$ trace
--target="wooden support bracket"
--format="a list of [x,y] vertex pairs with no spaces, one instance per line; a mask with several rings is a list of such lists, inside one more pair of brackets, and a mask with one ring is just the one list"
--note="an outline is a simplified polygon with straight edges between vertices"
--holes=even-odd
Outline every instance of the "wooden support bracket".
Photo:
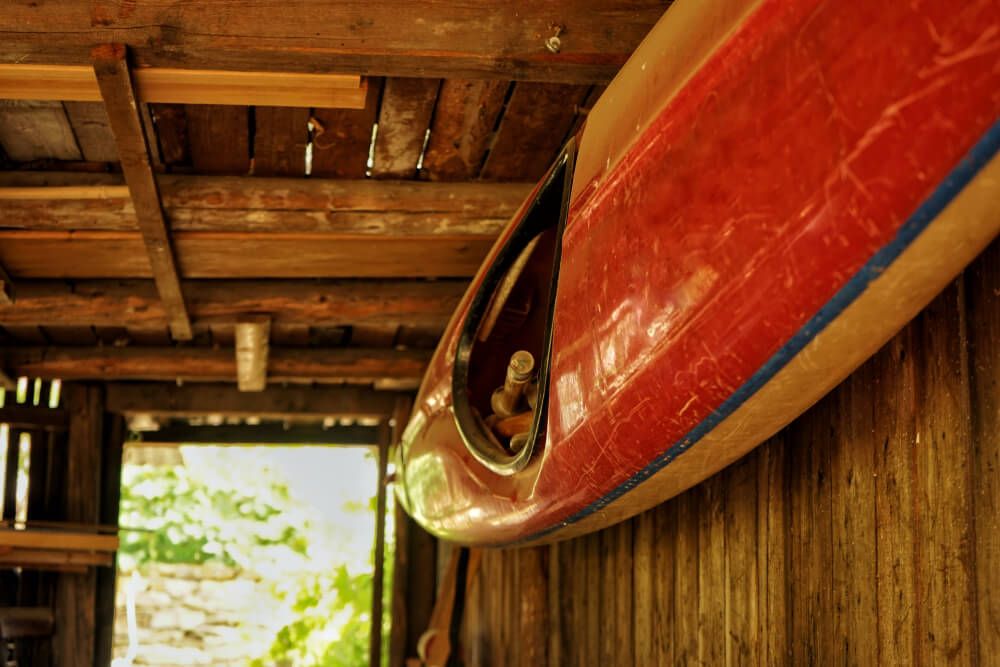
[[136,217],[145,245],[155,283],[168,318],[172,336],[178,340],[189,340],[193,337],[190,320],[186,310],[178,272],[162,208],[157,185],[151,166],[147,138],[144,132],[126,58],[126,48],[119,43],[97,46],[92,52],[93,65],[112,130],[118,147],[122,169],[132,199]]

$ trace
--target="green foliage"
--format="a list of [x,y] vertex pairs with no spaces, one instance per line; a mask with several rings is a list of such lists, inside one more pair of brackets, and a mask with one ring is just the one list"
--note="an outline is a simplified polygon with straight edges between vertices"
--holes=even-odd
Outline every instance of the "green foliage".
[[298,554],[307,554],[308,541],[298,528],[273,520],[281,515],[283,508],[274,505],[286,505],[290,501],[287,487],[272,481],[268,485],[267,494],[250,495],[231,488],[215,488],[191,476],[186,468],[178,466],[144,467],[134,470],[122,489],[121,522],[129,526],[142,526],[144,530],[124,533],[120,553],[135,567],[149,562],[198,564],[217,562],[233,567],[244,564],[249,554],[256,548],[282,546]]

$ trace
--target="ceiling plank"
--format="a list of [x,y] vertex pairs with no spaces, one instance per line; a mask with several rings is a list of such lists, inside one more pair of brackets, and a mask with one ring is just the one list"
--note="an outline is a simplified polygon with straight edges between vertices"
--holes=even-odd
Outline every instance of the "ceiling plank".
[[160,426],[158,430],[130,434],[128,442],[131,447],[184,444],[231,445],[273,445],[372,446],[377,437],[377,430],[374,426],[357,425],[335,425],[328,427],[318,424],[295,424],[267,423],[250,426],[244,424],[230,425],[194,425],[176,422]]
[[[119,348],[103,347],[46,347],[6,348],[0,351],[0,358],[11,375],[64,380],[128,380],[236,382],[236,361],[232,350],[188,347],[129,347]],[[304,382],[368,384],[385,380],[404,383],[415,387],[421,378],[431,353],[425,350],[366,349],[358,348],[318,349],[294,349],[272,348],[269,353],[268,377],[271,382]]]
[[382,102],[379,114],[379,127],[376,139],[372,175],[377,178],[414,178],[417,173],[417,164],[422,153],[441,84],[439,79],[407,78],[388,78],[385,83]]
[[453,181],[467,180],[477,177],[489,146],[495,124],[501,112],[509,86],[508,82],[448,79],[442,84],[429,140],[423,162],[421,176],[432,180]]
[[[329,233],[197,232],[173,233],[180,271],[189,278],[453,278],[474,276],[493,244],[496,234],[461,234],[426,236],[397,236]],[[79,279],[150,278],[163,282],[166,273],[150,269],[150,260],[144,253],[145,239],[140,233],[124,232],[1,231],[0,236],[0,261],[15,278],[56,278]],[[180,299],[180,284],[172,281],[168,298]],[[179,309],[171,308],[172,322],[178,322]],[[175,338],[185,339],[174,332]]]
[[186,127],[189,143],[191,164],[196,171],[202,173],[246,175],[250,168],[249,121],[249,109],[245,106],[195,105],[185,105]]
[[261,176],[304,176],[306,168],[306,148],[309,138],[309,109],[281,107],[257,107],[254,114],[255,130],[253,145],[253,174]]
[[[670,4],[668,0],[580,0],[559,5],[532,1],[449,3],[403,0],[374,3],[316,3],[309,0],[286,0],[278,6],[270,3],[245,3],[238,12],[225,3],[149,2],[136,3],[124,0],[64,0],[60,2],[16,2],[0,14],[0,61],[11,63],[87,64],[91,45],[120,40],[134,50],[137,65],[201,69],[325,72],[335,71],[369,75],[484,78],[589,83],[609,81]],[[544,43],[561,27],[559,52],[551,53]]]
[[54,101],[15,101],[1,100],[0,105],[0,144],[9,159],[19,162],[46,159],[77,161],[81,159],[81,154],[70,123],[62,104]]
[[190,321],[186,312],[173,251],[163,215],[156,183],[150,164],[148,144],[142,125],[126,59],[124,46],[117,44],[106,44],[93,49],[94,69],[110,123],[118,148],[123,173],[131,195],[149,264],[168,318],[172,336],[178,340],[189,340],[192,336]]
[[102,104],[83,102],[67,102],[63,105],[70,122],[84,160],[95,162],[118,162],[119,158],[116,144],[110,128],[108,118]]
[[[386,281],[368,280],[238,281],[213,280],[209,281],[185,281],[184,288],[192,318],[199,324],[233,324],[240,315],[248,313],[268,314],[275,324],[305,324],[330,327],[360,324],[401,325],[436,328],[443,327],[454,311],[468,283],[464,281]],[[15,304],[0,304],[0,323],[4,326],[22,326],[30,324],[73,326],[121,326],[151,330],[166,326],[167,319],[151,281],[86,281],[70,285],[60,281],[26,281],[18,284]]]
[[[164,68],[138,68],[133,73],[136,98],[145,103],[176,103],[238,105],[257,105],[360,109],[365,103],[366,84],[358,75],[265,72]],[[78,65],[52,65],[0,63],[0,99],[93,102],[103,100],[92,67]]]
[[316,109],[313,114],[313,142],[311,174],[320,177],[364,179],[366,175],[374,124],[383,81],[377,78],[370,83],[364,107],[359,110],[327,109]]
[[128,415],[141,413],[159,417],[189,418],[219,414],[226,416],[289,420],[334,417],[359,419],[384,418],[391,415],[398,393],[376,391],[369,388],[346,386],[270,386],[260,392],[249,393],[241,392],[231,384],[188,384],[180,386],[169,383],[118,383],[106,384],[106,410]]

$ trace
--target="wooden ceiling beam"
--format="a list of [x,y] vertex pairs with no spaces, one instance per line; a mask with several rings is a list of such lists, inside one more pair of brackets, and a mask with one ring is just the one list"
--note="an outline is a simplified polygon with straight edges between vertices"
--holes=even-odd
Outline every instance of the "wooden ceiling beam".
[[[263,72],[165,68],[140,68],[133,70],[136,98],[145,103],[176,103],[361,109],[365,103],[367,84],[359,75]],[[0,99],[82,101],[103,101],[93,67],[78,65],[52,65],[0,63]]]
[[[183,285],[191,318],[198,324],[233,324],[241,315],[253,313],[268,314],[275,325],[302,324],[311,326],[394,325],[443,328],[454,311],[468,283],[463,280],[414,281],[392,280],[255,280],[241,281],[213,280],[209,281],[185,281]],[[72,284],[54,281],[20,281],[16,304],[0,304],[0,325],[161,327],[167,325],[167,318],[152,281],[83,281]]]
[[263,419],[290,420],[323,419],[329,417],[358,419],[385,418],[392,414],[395,403],[400,393],[348,386],[270,386],[260,392],[247,393],[241,392],[231,384],[185,384],[181,386],[163,382],[113,382],[105,385],[107,410],[127,415],[148,414],[154,417],[186,418],[219,415],[237,417],[259,417]]
[[391,0],[375,3],[316,3],[309,0],[285,0],[278,11],[268,3],[245,3],[237,13],[224,3],[128,2],[121,0],[63,0],[59,2],[17,2],[0,13],[0,63],[87,64],[91,45],[111,41],[123,41],[134,51],[135,65],[195,69],[258,70],[285,72],[335,72],[391,76],[490,78],[597,84],[609,81],[671,3],[645,0],[584,0],[558,5],[521,0],[498,3],[445,3],[422,0]]
[[178,340],[189,340],[192,336],[190,321],[186,311],[177,268],[160,201],[156,182],[151,168],[148,144],[140,117],[126,58],[125,47],[119,44],[107,44],[95,48],[92,53],[94,69],[117,146],[125,179],[128,186],[152,275],[168,318],[172,335]]
[[247,316],[239,318],[235,326],[235,348],[238,390],[245,392],[259,392],[265,389],[267,382],[267,372],[271,324],[268,316]]
[[[231,349],[219,349],[184,347],[27,347],[0,349],[0,360],[14,375],[49,379],[76,380],[128,380],[236,382],[236,358]],[[403,384],[414,387],[419,383],[430,356],[430,351],[414,350],[348,348],[316,349],[292,349],[272,348],[269,353],[267,376],[273,382],[301,382],[366,384],[388,382],[396,386]]]

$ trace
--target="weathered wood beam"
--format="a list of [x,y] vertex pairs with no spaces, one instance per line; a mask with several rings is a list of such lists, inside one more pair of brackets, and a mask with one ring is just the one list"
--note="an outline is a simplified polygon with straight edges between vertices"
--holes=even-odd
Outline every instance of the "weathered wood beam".
[[[236,382],[236,363],[232,350],[182,347],[131,347],[125,348],[99,347],[35,348],[7,348],[0,351],[0,358],[15,374],[46,379],[59,378],[66,380],[183,380],[225,382]],[[314,382],[366,384],[383,380],[405,381],[415,385],[421,378],[430,355],[428,351],[408,350],[347,348],[325,349],[275,349],[270,350],[268,376],[273,382]]]
[[180,386],[171,383],[155,382],[151,383],[106,383],[106,410],[128,415],[148,414],[154,417],[172,417],[181,418],[217,415],[283,420],[323,419],[329,417],[343,417],[355,419],[386,418],[392,413],[398,393],[377,391],[365,387],[297,386],[271,386],[260,392],[248,393],[240,392],[230,384],[187,384]]
[[[146,103],[176,103],[361,109],[364,105],[367,84],[357,75],[292,73],[164,68],[138,68],[133,73],[137,100]],[[0,64],[0,99],[82,101],[103,101],[92,67],[79,65]]]
[[8,425],[13,428],[30,430],[34,429],[63,431],[68,428],[68,413],[62,409],[52,409],[45,407],[13,404],[0,407],[0,423]]
[[[266,231],[309,232],[316,231],[382,236],[496,235],[516,211],[533,187],[531,183],[443,183],[387,181],[160,175],[157,180],[166,217],[172,231]],[[111,175],[49,174],[34,172],[0,172],[0,198],[5,213],[0,225],[7,229],[132,231],[138,228],[128,189]]]
[[[15,2],[0,15],[0,61],[18,63],[86,64],[91,45],[111,41],[124,41],[134,52],[136,65],[177,68],[322,72],[332,71],[393,76],[497,78],[585,83],[606,82],[613,76],[668,6],[670,1],[628,0],[622,1],[586,0],[558,6],[525,0],[496,3],[448,3],[402,0],[373,3],[315,3],[308,0],[287,0],[276,12],[273,5],[249,2],[238,13],[221,3],[134,3],[123,0],[64,0],[57,2]],[[559,31],[558,46],[546,47],[546,42]]]
[[376,427],[359,425],[337,425],[327,428],[318,424],[298,424],[288,425],[268,423],[254,426],[243,425],[197,426],[183,423],[174,423],[162,426],[159,430],[133,434],[129,444],[151,446],[182,443],[191,444],[203,443],[216,445],[220,444],[299,445],[355,445],[370,446],[376,443]]
[[238,389],[242,392],[260,392],[266,388],[270,330],[270,319],[265,316],[247,316],[239,318],[235,326],[235,348]]
[[[285,233],[247,232],[178,232],[173,235],[179,268],[187,278],[448,278],[471,277],[476,273],[496,238],[492,235],[454,235],[427,237],[352,235],[323,232]],[[172,322],[180,322],[182,300],[173,262],[165,266],[158,241],[153,240],[153,254],[147,255],[150,243],[144,234],[131,232],[69,231],[1,231],[0,236],[0,262],[20,278],[118,279],[154,277]],[[156,263],[151,266],[150,258],[156,255]]]
[[[262,280],[220,281],[184,281],[184,289],[191,317],[199,324],[234,324],[240,315],[251,313],[268,314],[274,324],[304,324],[314,326],[339,326],[359,324],[383,324],[443,328],[454,311],[468,283],[462,280],[415,281],[405,280]],[[71,284],[55,280],[21,282],[16,304],[0,304],[0,325],[107,326],[158,327],[167,325],[168,320],[152,281],[84,281]]]
[[185,309],[177,268],[163,215],[156,183],[151,169],[148,144],[139,114],[125,53],[125,46],[118,44],[107,44],[95,48],[92,53],[93,65],[111,128],[117,144],[122,168],[131,196],[152,274],[170,322],[170,328],[175,340],[189,340],[192,336],[191,325]]

